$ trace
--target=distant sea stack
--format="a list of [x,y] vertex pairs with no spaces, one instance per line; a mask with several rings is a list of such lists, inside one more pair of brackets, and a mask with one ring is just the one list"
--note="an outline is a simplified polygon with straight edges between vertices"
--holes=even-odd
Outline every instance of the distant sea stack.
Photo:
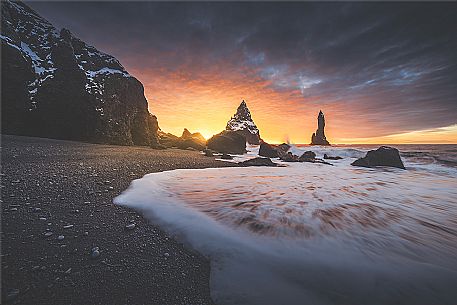
[[126,71],[116,58],[102,52],[75,37],[66,28],[59,31],[50,23],[22,2],[2,1],[1,39],[2,59],[1,72],[3,77],[1,81],[2,119],[2,133],[26,135],[101,143],[128,145],[146,145],[155,146],[158,142],[158,123],[156,117],[148,112],[148,105],[144,93],[143,85]]
[[247,106],[245,101],[243,100],[237,109],[236,114],[227,122],[226,130],[234,131],[241,135],[245,137],[247,142],[250,144],[258,145],[260,142],[260,136],[259,131],[252,118],[249,110]]
[[318,128],[315,133],[312,134],[311,141],[311,145],[330,145],[325,136],[324,127],[325,129],[325,120],[324,115],[322,111],[320,111],[318,117]]

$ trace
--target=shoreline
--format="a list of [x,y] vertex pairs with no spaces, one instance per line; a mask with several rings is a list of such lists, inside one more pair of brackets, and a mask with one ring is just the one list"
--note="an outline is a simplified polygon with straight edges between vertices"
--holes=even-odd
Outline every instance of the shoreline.
[[[212,304],[209,286],[210,268],[209,259],[177,241],[133,210],[113,204],[113,198],[126,190],[132,181],[151,173],[183,168],[234,167],[232,163],[216,161],[214,157],[206,157],[198,152],[174,149],[160,150],[135,146],[118,146],[18,136],[2,135],[2,175],[1,179],[2,205],[2,304],[144,304]],[[94,258],[90,257],[94,247],[99,247],[100,256]],[[125,227],[132,223],[136,224],[132,230]]]

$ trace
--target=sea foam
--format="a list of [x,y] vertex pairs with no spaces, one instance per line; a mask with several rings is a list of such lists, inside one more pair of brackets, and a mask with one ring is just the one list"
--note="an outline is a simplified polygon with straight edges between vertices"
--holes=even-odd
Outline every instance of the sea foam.
[[[286,167],[272,168],[224,168],[196,170],[177,170],[146,175],[141,179],[133,181],[129,189],[115,199],[115,203],[137,209],[174,236],[211,259],[211,294],[217,304],[453,304],[456,298],[457,264],[457,176],[455,171],[435,165],[416,164],[406,161],[407,170],[385,168],[369,169],[349,166],[355,157],[364,156],[365,150],[349,148],[291,147],[295,155],[312,148],[320,158],[324,154],[345,156],[343,160],[331,161],[335,166],[307,163],[289,163]],[[247,155],[234,157],[236,162],[256,156],[256,147],[251,147]]]

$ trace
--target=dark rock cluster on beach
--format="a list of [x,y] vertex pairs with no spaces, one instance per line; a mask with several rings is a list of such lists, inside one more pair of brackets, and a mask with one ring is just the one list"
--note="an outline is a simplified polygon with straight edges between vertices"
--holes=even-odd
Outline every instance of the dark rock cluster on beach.
[[311,141],[311,145],[330,145],[326,138],[324,129],[325,127],[325,119],[324,115],[322,111],[320,111],[318,115],[318,128],[315,133],[312,134]]
[[258,145],[260,141],[260,135],[259,130],[252,119],[250,111],[247,106],[246,102],[243,100],[239,106],[234,116],[227,122],[226,130],[234,131],[241,135],[245,137],[247,143],[251,144]]
[[253,166],[263,166],[274,167],[278,166],[278,164],[273,162],[270,158],[258,157],[251,159],[241,162],[237,163],[241,166],[246,166],[244,167]]
[[375,150],[368,151],[365,157],[359,159],[350,164],[354,166],[369,167],[384,166],[400,168],[405,169],[404,165],[401,159],[398,149],[391,147],[386,146],[382,146]]
[[170,133],[165,133],[161,131],[158,132],[160,145],[166,148],[174,148],[172,147],[183,149],[192,149],[202,151],[206,148],[206,140],[199,132],[191,133],[186,127],[180,137],[174,135]]
[[156,146],[158,141],[157,137],[158,123],[156,117],[149,113],[143,85],[126,71],[116,58],[102,52],[80,40],[65,29],[59,31],[50,23],[22,2],[2,1],[1,41],[2,49],[1,68],[2,76],[2,133],[28,135],[102,143],[129,145],[145,145]]

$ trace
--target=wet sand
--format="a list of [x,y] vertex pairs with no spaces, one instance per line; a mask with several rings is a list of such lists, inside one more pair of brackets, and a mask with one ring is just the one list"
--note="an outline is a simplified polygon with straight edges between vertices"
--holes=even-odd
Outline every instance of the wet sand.
[[[233,166],[233,165],[202,156],[199,152],[172,149],[158,150],[142,147],[111,146],[45,139],[2,135],[2,174],[1,178],[2,212],[1,253],[2,275],[2,304],[212,304],[209,287],[210,268],[208,259],[184,245],[179,243],[132,210],[114,205],[111,201],[129,186],[130,182],[148,173],[183,168],[199,168]],[[100,255],[94,259],[91,255],[94,247],[99,247]],[[134,224],[134,229],[125,229],[128,224]]]

